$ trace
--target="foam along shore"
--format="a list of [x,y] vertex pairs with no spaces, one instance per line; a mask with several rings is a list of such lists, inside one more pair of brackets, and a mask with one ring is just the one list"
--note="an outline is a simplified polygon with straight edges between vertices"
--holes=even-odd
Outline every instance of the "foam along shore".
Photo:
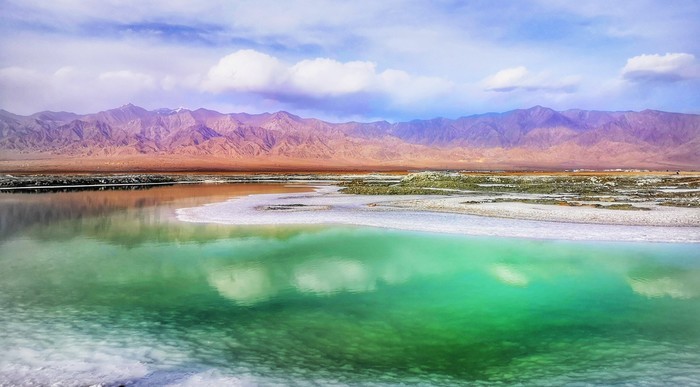
[[259,194],[236,198],[224,202],[177,210],[177,219],[188,222],[251,225],[338,224],[469,235],[574,240],[677,242],[700,243],[700,211],[695,208],[672,208],[660,207],[650,211],[630,211],[565,207],[524,203],[493,203],[477,205],[465,204],[466,198],[459,196],[413,196],[350,195],[339,193],[339,188],[334,186],[316,187],[315,192],[288,194]]

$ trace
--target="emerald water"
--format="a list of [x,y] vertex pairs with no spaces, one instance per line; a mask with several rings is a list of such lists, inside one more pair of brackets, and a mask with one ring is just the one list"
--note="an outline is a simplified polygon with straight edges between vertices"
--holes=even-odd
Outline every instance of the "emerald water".
[[280,186],[163,187],[140,191],[79,192],[34,195],[4,194],[0,198],[0,385],[224,385],[427,384],[431,385],[500,384],[552,385],[571,384],[700,384],[700,250],[693,244],[605,243],[471,237],[355,227],[242,227],[189,224],[175,220],[173,209],[220,200],[238,194],[279,190]]

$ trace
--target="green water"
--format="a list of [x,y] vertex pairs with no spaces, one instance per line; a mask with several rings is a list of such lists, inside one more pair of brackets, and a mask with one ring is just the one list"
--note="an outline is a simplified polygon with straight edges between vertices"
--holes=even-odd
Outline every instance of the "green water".
[[[168,216],[177,202],[141,207],[129,205],[97,214],[63,217],[13,230],[0,243],[0,384],[66,384],[188,385],[429,384],[433,385],[496,384],[560,385],[569,383],[616,384],[700,384],[700,257],[697,244],[603,243],[480,238],[349,227],[278,227],[244,228],[183,224]],[[80,193],[97,198],[101,193]]]

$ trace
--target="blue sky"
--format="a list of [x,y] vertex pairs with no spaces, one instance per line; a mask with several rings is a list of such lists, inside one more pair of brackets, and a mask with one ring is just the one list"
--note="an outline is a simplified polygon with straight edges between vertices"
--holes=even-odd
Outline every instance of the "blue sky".
[[700,0],[653,1],[637,0],[576,1],[562,0],[494,1],[322,1],[304,0],[272,1],[243,1],[37,0],[0,0],[0,108],[24,115],[44,110],[62,110],[86,113],[112,108],[131,102],[149,109],[164,107],[210,108],[224,112],[258,112],[283,110],[333,121],[449,117],[543,105],[557,109],[637,110],[652,109],[700,114]]

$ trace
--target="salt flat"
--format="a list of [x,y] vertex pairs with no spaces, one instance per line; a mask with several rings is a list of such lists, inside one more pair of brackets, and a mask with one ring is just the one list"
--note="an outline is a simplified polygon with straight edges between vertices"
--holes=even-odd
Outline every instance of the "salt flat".
[[661,208],[643,212],[637,211],[615,211],[592,208],[577,208],[521,203],[486,203],[475,205],[465,205],[466,198],[461,196],[391,195],[355,195],[341,194],[336,186],[323,186],[310,193],[253,195],[198,207],[177,209],[177,219],[189,222],[247,225],[292,224],[339,224],[482,236],[495,236],[543,239],[619,241],[686,242],[700,243],[700,211],[692,208]]

